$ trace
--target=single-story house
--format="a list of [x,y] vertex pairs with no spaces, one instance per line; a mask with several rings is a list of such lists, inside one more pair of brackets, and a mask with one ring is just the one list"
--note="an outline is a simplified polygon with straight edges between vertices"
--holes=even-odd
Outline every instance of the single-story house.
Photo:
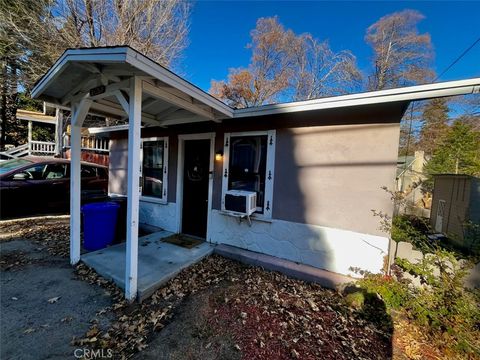
[[473,250],[480,251],[480,178],[468,175],[456,174],[439,174],[434,176],[434,185],[431,216],[430,223],[435,232],[444,234],[457,246],[469,250]]
[[379,273],[388,253],[389,235],[379,230],[379,218],[372,216],[372,209],[391,216],[393,209],[390,197],[381,187],[394,189],[401,118],[411,101],[447,96],[469,94],[480,89],[480,78],[363,93],[242,109],[233,109],[130,47],[116,47],[76,49],[67,50],[38,82],[32,92],[33,97],[72,108],[71,155],[71,264],[80,261],[80,165],[80,130],[86,114],[91,111],[113,118],[128,118],[128,125],[91,130],[92,133],[108,133],[110,137],[110,193],[128,196],[125,283],[126,298],[133,299],[137,294],[138,266],[138,223],[146,223],[172,232],[192,235],[212,244],[221,244],[265,254],[341,274],[353,275],[353,267]]

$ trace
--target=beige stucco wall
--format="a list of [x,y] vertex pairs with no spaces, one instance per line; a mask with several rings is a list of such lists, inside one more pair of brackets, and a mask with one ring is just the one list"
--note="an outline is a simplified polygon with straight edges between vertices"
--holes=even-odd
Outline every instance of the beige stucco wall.
[[[380,211],[391,215],[393,210],[389,195],[381,187],[394,188],[399,130],[399,123],[380,124],[340,125],[277,129],[277,136],[273,204],[273,218],[282,220],[354,231],[368,234],[386,236],[379,229],[379,218],[372,215],[372,210]],[[127,164],[127,139],[110,140],[109,193],[126,194]],[[169,154],[169,202],[175,202],[176,196],[177,134],[171,134]],[[222,177],[221,162],[216,162],[213,201],[213,207],[219,210]],[[217,131],[215,150],[223,147],[223,132]]]
[[371,210],[381,211],[391,215],[394,209],[389,196],[381,187],[394,188],[399,132],[399,123],[331,126],[320,126],[304,128],[281,129],[277,130],[277,147],[274,190],[273,218],[278,219],[348,230],[375,235],[386,235],[379,230],[379,217],[374,217]]
[[[389,196],[381,187],[394,188],[399,132],[399,122],[405,106],[388,104],[388,106],[362,107],[339,111],[309,112],[257,118],[235,119],[217,124],[210,122],[166,128],[144,128],[141,137],[170,136],[169,161],[168,203],[176,203],[176,191],[177,143],[179,134],[215,132],[215,151],[223,150],[223,132],[267,130],[277,129],[275,163],[273,205],[273,219],[353,231],[366,234],[387,236],[379,230],[379,218],[373,216],[371,210],[382,211],[391,216],[393,209]],[[126,132],[112,134],[115,138],[111,143],[110,180],[109,192],[125,194],[127,175],[127,147]],[[222,163],[215,161],[212,209],[221,209]]]

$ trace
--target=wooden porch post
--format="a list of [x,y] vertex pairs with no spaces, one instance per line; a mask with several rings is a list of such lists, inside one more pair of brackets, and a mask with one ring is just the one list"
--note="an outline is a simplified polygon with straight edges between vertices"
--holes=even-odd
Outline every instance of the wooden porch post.
[[32,145],[32,122],[30,119],[28,122],[28,155],[31,155]]
[[125,297],[129,300],[134,300],[137,295],[138,257],[138,232],[139,210],[139,174],[140,144],[141,136],[140,132],[141,124],[142,82],[139,77],[133,77],[131,81],[129,95],[129,118],[128,141],[128,166],[127,205],[126,263],[125,286]]
[[77,104],[72,104],[71,138],[70,183],[70,263],[73,265],[77,264],[80,260],[80,237],[81,211],[80,207],[81,199],[81,167],[80,163],[81,157],[81,127],[90,107],[91,101],[92,100],[84,99]]
[[63,115],[62,111],[58,108],[56,108],[56,115],[55,136],[55,155],[59,157],[62,153],[63,145]]

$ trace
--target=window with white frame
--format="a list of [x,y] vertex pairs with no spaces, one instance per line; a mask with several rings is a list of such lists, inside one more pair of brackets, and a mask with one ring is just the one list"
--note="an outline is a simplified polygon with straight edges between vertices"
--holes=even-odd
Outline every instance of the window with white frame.
[[224,211],[224,200],[226,191],[231,190],[238,190],[253,191],[257,193],[257,216],[271,218],[272,206],[274,167],[275,141],[275,130],[265,131],[230,133],[225,134],[223,166],[222,205]]
[[162,202],[167,202],[167,197],[168,191],[167,187],[168,169],[168,137],[142,138],[141,165],[140,171],[141,177],[141,194],[143,198],[148,198],[157,199]]

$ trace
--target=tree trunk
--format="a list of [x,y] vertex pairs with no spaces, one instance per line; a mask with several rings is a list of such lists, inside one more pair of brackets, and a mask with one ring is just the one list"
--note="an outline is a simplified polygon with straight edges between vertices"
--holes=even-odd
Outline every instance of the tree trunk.
[[6,110],[7,100],[7,68],[5,63],[3,63],[2,69],[2,73],[1,96],[1,101],[0,114],[1,122],[0,145],[0,151],[4,151],[5,149],[6,138],[7,120],[7,114]]

